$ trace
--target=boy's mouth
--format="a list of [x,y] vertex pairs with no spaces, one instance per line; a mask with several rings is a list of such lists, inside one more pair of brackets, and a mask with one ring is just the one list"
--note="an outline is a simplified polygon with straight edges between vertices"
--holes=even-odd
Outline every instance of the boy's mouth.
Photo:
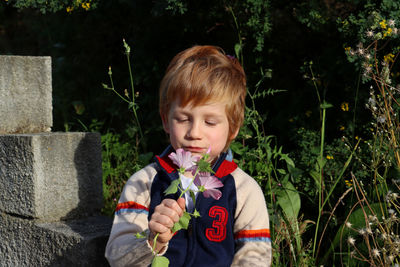
[[206,150],[204,148],[192,146],[188,146],[184,147],[185,152],[186,151],[190,151],[192,153],[204,153]]

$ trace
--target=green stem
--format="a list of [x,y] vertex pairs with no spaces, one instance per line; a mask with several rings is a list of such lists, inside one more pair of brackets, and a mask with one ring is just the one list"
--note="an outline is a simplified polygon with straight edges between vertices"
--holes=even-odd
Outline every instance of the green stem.
[[[321,99],[319,92],[318,87],[316,83],[316,79],[313,72],[311,64],[313,63],[311,61],[309,67],[313,83],[314,87],[316,91],[317,96],[319,104],[321,105],[322,104]],[[321,109],[320,112],[320,118],[322,121],[321,114]]]
[[112,77],[111,68],[110,66],[109,76],[111,85],[111,88],[107,88],[111,90],[119,97],[124,101],[128,103],[130,103],[129,99],[127,99],[117,92],[115,89]]
[[319,211],[316,226],[313,244],[313,257],[315,256],[315,252],[318,234],[319,226],[320,221],[322,212],[322,189],[323,177],[322,179],[323,173],[323,165],[322,167],[324,148],[325,128],[326,112],[326,108],[322,108],[322,117],[321,138],[320,150],[319,169],[319,183],[318,187],[319,199]]
[[155,256],[157,253],[156,254],[155,250],[157,239],[159,235],[159,233],[157,233],[154,238],[153,240],[153,244],[152,251]]
[[[352,139],[353,141],[355,136],[355,132],[356,126],[355,128],[356,120],[356,116],[357,106],[358,100],[359,88],[361,77],[361,68],[360,71],[358,78],[356,89],[356,91],[354,103],[353,120],[352,135]],[[352,140],[352,144],[353,146],[353,142]]]
[[130,81],[132,94],[132,109],[134,113],[135,120],[138,127],[141,139],[142,141],[143,139],[143,134],[139,120],[137,114],[135,104],[135,94],[133,78],[132,72],[129,55],[130,55],[130,52],[128,51],[126,52],[128,67],[130,77]]
[[320,211],[321,213],[324,206],[325,206],[330,197],[339,181],[342,177],[344,173],[349,165],[352,159],[352,158],[356,151],[358,147],[360,140],[359,140],[353,150],[347,161],[345,162],[344,166],[335,182],[331,188],[328,194],[321,207],[321,211]]
[[[194,175],[193,176],[193,180],[192,178],[187,188],[184,190],[182,191],[181,189],[181,193],[179,197],[180,198],[188,191],[193,183],[196,176],[199,172],[199,171],[198,167]],[[182,186],[182,183],[181,184]]]
[[229,7],[229,9],[231,13],[234,20],[235,26],[236,27],[239,41],[240,50],[240,54],[237,56],[241,57],[239,58],[241,66],[244,68],[243,59],[243,55],[242,51],[243,47],[242,38],[240,32],[239,23],[238,25],[237,19],[233,11],[233,8],[231,7]]

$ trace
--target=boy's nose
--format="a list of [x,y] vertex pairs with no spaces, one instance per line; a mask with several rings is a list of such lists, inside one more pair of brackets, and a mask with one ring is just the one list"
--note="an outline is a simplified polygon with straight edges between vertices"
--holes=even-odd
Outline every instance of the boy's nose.
[[201,138],[201,131],[199,123],[195,122],[193,122],[190,126],[190,127],[187,132],[187,136],[190,138],[194,139],[198,139]]

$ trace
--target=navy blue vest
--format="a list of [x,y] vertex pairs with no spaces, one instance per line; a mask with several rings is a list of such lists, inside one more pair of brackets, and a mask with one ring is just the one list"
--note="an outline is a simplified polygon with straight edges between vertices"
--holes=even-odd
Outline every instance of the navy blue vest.
[[[237,168],[236,164],[230,161],[226,160],[226,154],[223,154],[214,165],[215,176],[220,179],[224,186],[218,189],[223,193],[219,201],[212,198],[206,198],[200,193],[197,195],[195,208],[199,211],[201,217],[196,218],[192,217],[188,229],[178,231],[170,241],[168,249],[164,256],[168,258],[170,262],[170,267],[183,266],[230,266],[232,262],[235,252],[234,231],[233,233],[234,221],[234,216],[237,203],[235,181],[230,173]],[[175,166],[167,156],[172,150],[169,148],[163,154],[156,158],[156,162],[162,170],[155,177],[151,189],[151,200],[148,218],[150,219],[156,206],[159,205],[164,198],[172,198],[176,200],[179,196],[180,192],[165,196],[163,192],[170,184],[174,180],[178,178],[178,173]]]

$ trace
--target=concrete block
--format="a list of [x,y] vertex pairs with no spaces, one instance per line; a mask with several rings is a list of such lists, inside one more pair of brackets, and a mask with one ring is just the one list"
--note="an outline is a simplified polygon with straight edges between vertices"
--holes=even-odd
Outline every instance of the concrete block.
[[2,213],[0,213],[0,266],[100,266],[109,266],[104,256],[105,247],[111,227],[112,222],[111,218],[99,216],[78,220],[49,223],[39,223],[33,220],[19,218]]
[[43,221],[53,221],[87,217],[99,212],[103,202],[102,190],[101,145],[100,135],[96,133],[39,133],[37,134],[28,134],[0,135],[0,211],[28,218],[34,218]]
[[13,56],[0,56],[0,134],[9,133],[26,133],[49,132],[52,126],[52,89],[51,66],[51,57]]

